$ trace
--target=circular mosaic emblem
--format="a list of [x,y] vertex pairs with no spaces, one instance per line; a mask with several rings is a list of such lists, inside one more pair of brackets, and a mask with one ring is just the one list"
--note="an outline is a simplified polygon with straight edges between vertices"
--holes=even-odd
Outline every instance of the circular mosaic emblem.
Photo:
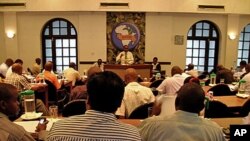
[[134,24],[128,23],[119,23],[118,25],[114,27],[111,34],[111,38],[114,45],[117,49],[122,50],[123,50],[123,46],[127,45],[129,48],[129,50],[133,50],[137,45],[139,42],[140,38],[140,34],[139,30]]

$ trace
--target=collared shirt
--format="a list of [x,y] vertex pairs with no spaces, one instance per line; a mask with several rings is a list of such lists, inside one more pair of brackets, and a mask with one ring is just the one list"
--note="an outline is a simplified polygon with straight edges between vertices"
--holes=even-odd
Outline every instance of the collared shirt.
[[134,109],[142,105],[148,103],[153,102],[155,101],[155,97],[152,92],[150,88],[143,86],[136,82],[130,82],[125,88],[124,96],[120,107],[116,112],[116,115],[127,116],[127,117],[131,114]]
[[[241,79],[246,81],[245,86],[245,92],[248,94],[250,94],[250,73],[248,73]],[[240,84],[236,85],[238,88],[239,86],[238,85]]]
[[[25,130],[23,127],[16,124],[10,121],[6,115],[2,113],[0,113],[0,141],[35,141],[31,135],[26,131]],[[35,124],[34,126],[36,126]]]
[[63,73],[66,79],[70,81],[72,81],[72,86],[75,86],[75,82],[79,81],[81,78],[80,73],[73,68],[68,68],[64,70]]
[[143,121],[141,125],[139,127],[139,131],[143,140],[144,141],[225,141],[222,130],[221,129],[216,123],[207,119],[201,118],[197,114],[183,111],[179,110],[180,111],[176,111],[173,115],[169,116],[158,116],[152,117]]
[[8,66],[4,63],[3,62],[0,66],[0,73],[4,75],[6,78],[7,69],[8,71]]
[[162,91],[162,94],[173,95],[177,94],[176,93],[180,88],[183,84],[186,77],[179,74],[175,74],[173,77],[169,77],[164,80],[157,89],[158,91]]
[[96,62],[91,66],[95,67],[93,66],[99,67],[103,72],[104,70],[104,63],[101,63],[101,65],[98,65],[98,62]]
[[24,76],[20,75],[16,73],[11,73],[11,75],[6,77],[7,78],[3,81],[6,83],[8,83],[14,85],[16,88],[17,86],[18,91],[22,91],[24,89],[31,89],[31,85]]
[[[133,55],[129,50],[125,55],[125,51],[121,51],[123,52],[120,52],[118,56],[116,58],[116,62],[120,62],[121,65],[132,64],[134,63],[134,59]],[[122,58],[121,56],[122,54]]]
[[70,117],[59,121],[54,124],[47,138],[48,141],[61,141],[65,140],[84,141],[141,141],[141,138],[137,129],[131,125],[125,124],[118,122],[114,114],[110,113],[107,113],[93,110],[89,110],[83,115],[79,115]]
[[12,73],[12,66],[10,66],[7,71],[6,73],[6,77],[9,77]]
[[55,89],[59,89],[61,86],[61,85],[58,80],[56,75],[51,73],[51,72],[45,70],[43,74],[44,74],[44,79],[48,80],[57,88]]

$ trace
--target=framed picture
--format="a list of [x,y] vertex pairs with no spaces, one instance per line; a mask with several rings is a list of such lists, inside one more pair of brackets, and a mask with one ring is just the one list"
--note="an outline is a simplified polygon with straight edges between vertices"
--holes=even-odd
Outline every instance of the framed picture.
[[175,39],[174,37],[175,40],[174,41],[175,45],[183,45],[184,43],[184,36],[182,35],[175,35]]

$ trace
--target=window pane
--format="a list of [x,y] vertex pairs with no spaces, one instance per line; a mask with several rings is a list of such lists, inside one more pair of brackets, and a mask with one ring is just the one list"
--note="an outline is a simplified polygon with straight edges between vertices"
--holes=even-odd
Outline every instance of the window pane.
[[64,57],[63,60],[63,64],[65,65],[69,65],[69,57]]
[[248,58],[249,51],[245,50],[244,50],[243,54],[243,58]]
[[214,67],[208,67],[208,72],[210,72],[213,68]]
[[214,64],[214,59],[213,58],[209,58],[209,63],[208,64],[209,66],[213,66]]
[[199,52],[199,56],[201,57],[205,57],[205,49],[200,49]]
[[238,58],[242,58],[242,51],[240,50],[238,50]]
[[60,23],[61,25],[59,26],[63,27],[67,27],[67,22],[63,21],[60,21]]
[[52,46],[51,39],[46,39],[45,42],[45,47],[47,48],[51,48]]
[[203,23],[203,28],[205,29],[209,29],[209,24],[207,23]]
[[199,46],[199,40],[194,40],[194,43],[193,48],[198,48]]
[[57,66],[56,69],[57,72],[62,72],[63,71],[62,66]]
[[195,65],[198,65],[198,58],[193,58],[193,62],[191,62]]
[[61,39],[57,39],[56,42],[56,47],[62,47],[62,40]]
[[76,49],[75,48],[71,48],[70,51],[70,56],[76,56]]
[[205,58],[199,58],[199,65],[203,65],[204,67],[205,63]]
[[69,47],[69,40],[67,39],[63,39],[63,47]]
[[209,50],[209,57],[214,57],[214,55],[215,51],[213,50]]
[[195,33],[195,36],[202,36],[202,30],[198,30],[198,28]]
[[245,28],[245,32],[250,32],[250,25],[247,25]]
[[62,65],[62,57],[57,57],[56,62],[57,65]]
[[200,48],[205,48],[206,46],[206,42],[204,41],[200,41]]
[[59,28],[53,28],[53,35],[59,35]]
[[192,59],[190,58],[186,58],[186,65],[190,64],[191,62],[192,64]]
[[199,50],[198,49],[194,49],[193,52],[193,57],[198,57],[199,53]]
[[52,27],[59,27],[59,21],[54,21],[52,25]]
[[76,39],[70,39],[70,47],[76,47]]
[[217,37],[217,34],[215,30],[213,30],[213,34],[212,37]]
[[244,40],[246,41],[250,41],[250,33],[245,33]]
[[209,30],[203,30],[203,35],[204,37],[208,37],[209,35]]
[[243,33],[241,32],[239,40],[242,41],[243,39]]
[[243,49],[242,42],[239,42],[239,46],[238,47],[239,49]]
[[67,49],[63,49],[63,56],[69,56],[69,50]]
[[46,60],[46,62],[51,61],[52,61],[52,58],[51,57],[47,57]]
[[197,28],[201,29],[202,27],[202,23],[201,22],[196,24],[196,28]]
[[67,28],[61,28],[60,31],[61,35],[67,35]]
[[49,35],[49,28],[46,28],[44,35]]
[[62,49],[56,49],[56,56],[62,56]]
[[187,46],[188,48],[192,48],[192,40],[187,40]]
[[187,49],[186,52],[186,56],[190,56],[188,57],[192,56],[192,49]]
[[198,66],[197,70],[200,71],[204,71],[204,67],[202,66]]
[[46,57],[49,57],[50,56],[51,58],[52,54],[52,50],[50,49],[46,49]]
[[215,47],[215,41],[210,41],[209,43],[209,47],[210,49],[214,49]]
[[75,29],[73,28],[71,28],[71,35],[76,35]]
[[244,49],[247,49],[248,51],[249,47],[249,42],[244,42]]
[[70,57],[70,62],[78,63],[76,61],[76,57]]

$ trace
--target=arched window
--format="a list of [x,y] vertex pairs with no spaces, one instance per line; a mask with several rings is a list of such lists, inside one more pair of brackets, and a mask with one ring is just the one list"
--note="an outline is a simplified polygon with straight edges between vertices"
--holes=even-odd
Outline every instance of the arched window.
[[70,62],[74,62],[77,64],[78,60],[77,53],[77,33],[75,27],[68,21],[64,19],[58,18],[57,19],[53,19],[46,23],[43,29],[42,34],[42,53],[43,63],[47,62],[48,61],[52,61],[54,65],[54,71],[60,72],[67,68]]
[[248,25],[244,27],[244,28],[241,32],[239,40],[238,51],[237,65],[238,67],[241,60],[246,60],[244,61],[250,62],[250,56],[249,58],[250,54],[250,24],[248,24]]
[[194,64],[195,68],[196,69],[200,71],[210,71],[217,65],[218,61],[218,52],[219,38],[218,31],[214,24],[208,21],[200,21],[196,23],[190,28],[187,37],[186,60],[186,66],[190,63]]

